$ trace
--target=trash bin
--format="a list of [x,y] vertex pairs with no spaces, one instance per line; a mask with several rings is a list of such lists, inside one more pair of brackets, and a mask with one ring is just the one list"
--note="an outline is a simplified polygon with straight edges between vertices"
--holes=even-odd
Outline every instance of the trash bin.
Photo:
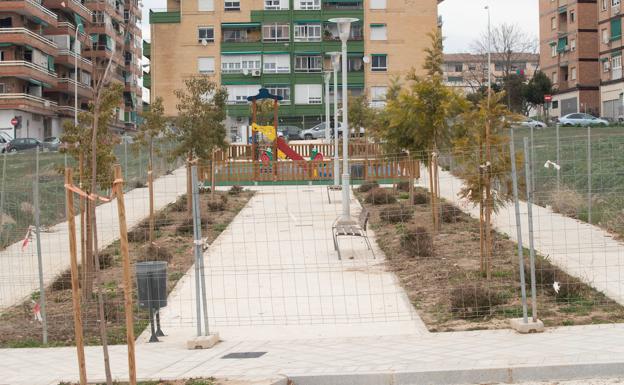
[[351,165],[350,175],[351,179],[363,179],[364,177],[364,165],[362,164],[355,164]]
[[145,308],[158,309],[167,305],[167,262],[161,261],[150,261],[146,262],[140,262],[136,263],[136,273],[138,293],[138,298],[139,306]]

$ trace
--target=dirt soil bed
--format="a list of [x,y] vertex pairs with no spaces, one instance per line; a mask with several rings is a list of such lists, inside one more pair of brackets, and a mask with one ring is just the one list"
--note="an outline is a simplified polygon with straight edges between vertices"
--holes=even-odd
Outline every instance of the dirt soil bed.
[[[479,222],[452,205],[443,201],[441,212],[441,230],[435,235],[432,230],[432,216],[427,190],[416,188],[416,204],[410,207],[407,192],[373,188],[370,192],[357,192],[358,200],[371,211],[370,225],[376,234],[378,244],[387,256],[387,266],[397,274],[410,300],[430,331],[453,331],[508,328],[508,318],[522,317],[522,312],[517,251],[517,244],[502,234],[494,233],[493,261],[489,281],[481,272]],[[547,257],[537,255],[536,263],[536,275],[538,314],[547,326],[576,325],[623,322],[624,308],[594,289],[565,273],[550,263]],[[527,290],[530,317],[530,283],[528,250],[525,249],[526,261]],[[557,293],[553,286],[556,281],[560,287]]]
[[[191,217],[186,210],[186,197],[182,197],[155,214],[155,242],[153,246],[149,246],[147,220],[140,223],[128,232],[130,243],[130,256],[133,264],[138,261],[163,260],[168,262],[168,291],[172,290],[178,281],[194,262],[192,234],[193,230]],[[105,300],[105,306],[108,334],[109,344],[125,344],[125,317],[123,299],[122,272],[119,242],[115,242],[100,252],[101,278],[101,285]],[[48,346],[65,346],[74,344],[74,331],[70,274],[68,270],[62,274],[46,289],[48,329]],[[0,348],[15,347],[42,347],[42,327],[40,322],[35,320],[33,311],[34,301],[40,296],[38,292],[32,294],[32,299],[4,311],[0,316]],[[212,198],[208,191],[200,195],[202,219],[202,236],[211,244],[246,204],[252,196],[253,192],[233,189],[225,192],[217,191]],[[83,301],[83,310],[82,315],[84,327],[85,343],[91,345],[100,345],[96,297],[94,293],[88,301]],[[148,324],[149,317],[146,311],[137,307],[135,286],[135,326],[135,333],[137,337]]]

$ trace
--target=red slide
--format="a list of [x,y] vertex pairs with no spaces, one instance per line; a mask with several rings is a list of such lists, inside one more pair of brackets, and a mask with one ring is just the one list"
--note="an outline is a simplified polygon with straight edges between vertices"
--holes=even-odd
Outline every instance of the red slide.
[[304,158],[287,145],[283,138],[279,137],[277,139],[277,146],[278,150],[282,151],[289,159],[296,160],[304,160]]

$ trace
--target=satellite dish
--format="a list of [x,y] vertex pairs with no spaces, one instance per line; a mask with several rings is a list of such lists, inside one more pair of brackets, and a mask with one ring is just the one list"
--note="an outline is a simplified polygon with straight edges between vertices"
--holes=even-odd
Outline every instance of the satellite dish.
[[206,39],[202,39],[201,42],[201,43],[203,46],[207,46],[208,44],[207,40]]
[[365,56],[362,58],[363,62],[367,64],[371,62],[371,60],[369,56]]

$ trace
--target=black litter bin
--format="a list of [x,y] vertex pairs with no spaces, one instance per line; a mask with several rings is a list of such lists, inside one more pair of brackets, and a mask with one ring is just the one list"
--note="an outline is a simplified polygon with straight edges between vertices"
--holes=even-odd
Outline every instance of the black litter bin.
[[352,164],[350,170],[350,175],[351,179],[364,179],[364,165],[360,164]]
[[140,262],[136,263],[136,271],[138,294],[138,298],[139,306],[145,308],[158,309],[167,306],[167,262],[161,261],[150,261],[146,262]]

